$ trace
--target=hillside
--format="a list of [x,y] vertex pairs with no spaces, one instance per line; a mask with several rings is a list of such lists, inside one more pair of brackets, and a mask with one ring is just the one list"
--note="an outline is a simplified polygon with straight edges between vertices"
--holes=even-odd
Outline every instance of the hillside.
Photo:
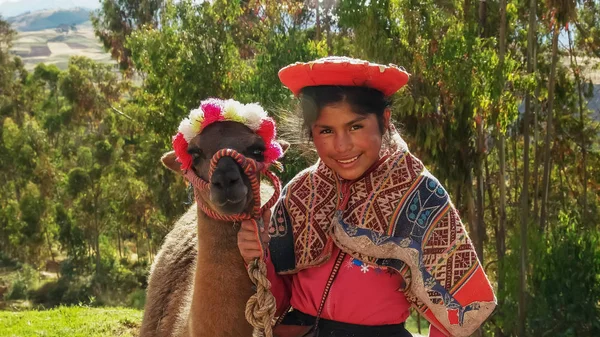
[[29,12],[7,19],[14,29],[24,32],[29,31],[37,31],[47,29],[54,29],[62,25],[79,25],[89,20],[90,14],[90,10],[85,8],[76,8],[65,10],[56,9],[35,11],[36,12]]
[[11,53],[20,57],[24,62],[26,69],[31,70],[39,63],[53,64],[57,65],[60,69],[66,69],[69,58],[76,55],[86,56],[98,62],[107,63],[114,63],[109,54],[105,52],[100,42],[95,36],[91,25],[88,20],[86,23],[77,26],[77,30],[66,33],[57,32],[55,29],[49,29],[34,31],[18,32],[18,36],[15,40],[11,49]]

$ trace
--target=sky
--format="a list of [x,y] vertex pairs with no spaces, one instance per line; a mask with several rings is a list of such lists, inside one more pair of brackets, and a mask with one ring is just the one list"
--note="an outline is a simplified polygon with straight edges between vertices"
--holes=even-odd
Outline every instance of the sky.
[[5,18],[18,15],[28,11],[35,11],[45,9],[69,9],[75,7],[82,7],[90,9],[96,9],[100,7],[99,0],[0,0],[0,15]]

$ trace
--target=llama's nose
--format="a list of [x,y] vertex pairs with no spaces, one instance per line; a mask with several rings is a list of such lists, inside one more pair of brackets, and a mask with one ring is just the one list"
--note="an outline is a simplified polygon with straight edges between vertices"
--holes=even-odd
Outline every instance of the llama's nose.
[[233,159],[229,158],[222,158],[218,163],[216,168],[211,178],[211,187],[216,189],[223,190],[236,186],[238,184],[242,183],[239,166],[237,164]]
[[240,180],[239,172],[229,171],[225,172],[219,171],[215,171],[212,177],[211,182],[212,187],[219,189],[225,189],[232,186],[237,184]]

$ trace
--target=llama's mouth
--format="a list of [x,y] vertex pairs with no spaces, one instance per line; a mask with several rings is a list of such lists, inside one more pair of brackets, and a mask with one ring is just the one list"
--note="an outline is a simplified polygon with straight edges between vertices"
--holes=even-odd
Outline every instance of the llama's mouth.
[[249,196],[248,189],[244,184],[240,184],[235,188],[227,188],[225,191],[216,189],[211,189],[209,195],[210,201],[214,207],[218,208],[221,212],[229,214],[237,214],[243,212],[247,205]]
[[234,205],[236,205],[242,203],[246,199],[243,197],[236,200],[228,199],[222,202],[214,202],[215,205],[219,207],[223,207],[229,204]]
[[239,214],[243,212],[247,209],[248,199],[247,201],[247,196],[243,196],[239,198],[234,197],[230,196],[229,197],[219,198],[215,198],[211,201],[216,208],[221,212],[228,215]]

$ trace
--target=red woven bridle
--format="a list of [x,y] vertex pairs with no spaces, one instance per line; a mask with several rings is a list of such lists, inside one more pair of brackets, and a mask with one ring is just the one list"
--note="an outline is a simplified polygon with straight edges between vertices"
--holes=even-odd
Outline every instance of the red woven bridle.
[[[252,212],[243,212],[238,214],[228,215],[223,215],[212,209],[200,198],[200,192],[210,190],[210,183],[199,177],[191,168],[183,172],[184,175],[196,190],[196,194],[195,198],[198,205],[203,212],[213,219],[236,222],[251,219],[260,219],[263,211],[272,207],[279,197],[281,189],[280,182],[276,175],[268,170],[270,164],[261,163],[246,157],[232,149],[221,149],[211,158],[208,180],[210,180],[219,160],[224,157],[228,156],[238,163],[250,182],[254,199],[254,204]],[[274,194],[265,205],[261,207],[260,192],[260,184],[258,172],[264,174],[272,181],[274,189]]]

